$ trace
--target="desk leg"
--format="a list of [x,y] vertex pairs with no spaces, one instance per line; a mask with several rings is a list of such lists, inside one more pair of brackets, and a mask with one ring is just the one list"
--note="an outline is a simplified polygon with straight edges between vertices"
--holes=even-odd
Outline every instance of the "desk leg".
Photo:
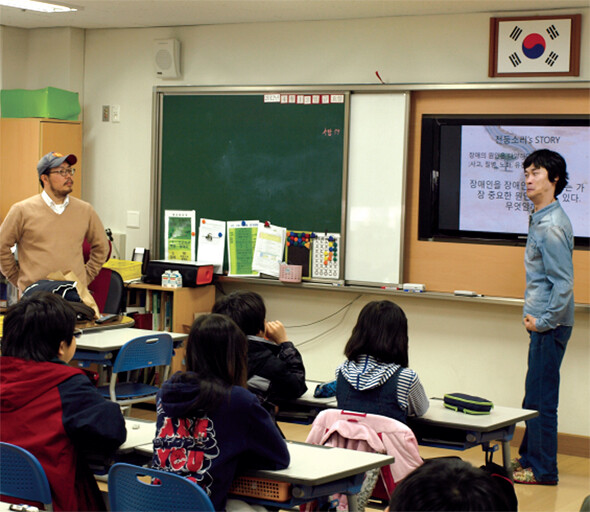
[[348,508],[349,512],[357,512],[358,510],[358,499],[357,494],[347,494],[348,506]]
[[503,464],[511,480],[513,476],[512,473],[510,461],[511,461],[510,442],[509,440],[502,440],[502,450]]
[[108,369],[105,365],[99,364],[98,365],[98,371],[99,377],[98,386],[101,386],[108,385],[110,380],[110,366]]

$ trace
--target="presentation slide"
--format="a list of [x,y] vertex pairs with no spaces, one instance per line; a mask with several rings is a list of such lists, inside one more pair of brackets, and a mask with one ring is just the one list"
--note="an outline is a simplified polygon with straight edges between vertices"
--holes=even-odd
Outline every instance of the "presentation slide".
[[558,197],[572,224],[575,236],[590,237],[590,191],[589,187],[590,167],[590,127],[570,126],[521,126],[463,125],[461,137],[461,172],[459,226],[461,230],[472,231],[519,233],[527,234],[528,228],[528,218],[534,207],[527,197],[522,162],[526,156],[537,149],[549,149],[560,153],[566,160],[569,182],[567,187]]

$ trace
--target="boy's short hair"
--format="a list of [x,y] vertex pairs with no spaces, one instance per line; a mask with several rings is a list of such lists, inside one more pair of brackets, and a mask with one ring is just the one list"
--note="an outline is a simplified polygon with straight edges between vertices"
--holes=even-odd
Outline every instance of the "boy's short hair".
[[548,178],[551,183],[556,183],[555,192],[555,198],[559,195],[568,184],[568,175],[566,169],[566,163],[564,159],[559,153],[546,149],[541,149],[529,154],[523,162],[523,169],[526,169],[532,165],[537,168],[543,167],[547,170]]
[[509,504],[504,492],[492,476],[480,469],[474,467],[469,463],[454,457],[429,460],[406,476],[395,488],[391,496],[389,507],[391,512],[398,511],[499,511],[516,510],[513,504]]
[[7,309],[3,324],[3,333],[1,345],[2,355],[28,360],[43,362],[57,358],[60,344],[63,340],[69,347],[72,341],[76,320],[76,313],[70,304],[63,298],[50,292],[38,292],[24,298]]
[[263,299],[258,293],[244,290],[237,290],[218,300],[213,306],[212,313],[222,314],[231,318],[240,328],[245,334],[253,336],[265,331],[266,308]]

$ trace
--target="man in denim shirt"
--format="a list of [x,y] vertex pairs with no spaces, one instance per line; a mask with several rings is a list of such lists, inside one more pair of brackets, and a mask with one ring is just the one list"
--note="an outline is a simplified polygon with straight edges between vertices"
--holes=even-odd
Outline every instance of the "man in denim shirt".
[[562,156],[555,152],[544,149],[531,153],[523,162],[527,195],[534,205],[534,211],[530,217],[529,230],[525,254],[526,284],[524,312],[524,324],[530,336],[530,341],[523,407],[540,411],[539,417],[527,421],[525,434],[519,450],[520,458],[512,461],[515,483],[554,485],[558,482],[557,459],[557,410],[559,394],[559,370],[574,322],[573,269],[572,255],[574,242],[570,220],[556,198],[567,185],[566,164]]

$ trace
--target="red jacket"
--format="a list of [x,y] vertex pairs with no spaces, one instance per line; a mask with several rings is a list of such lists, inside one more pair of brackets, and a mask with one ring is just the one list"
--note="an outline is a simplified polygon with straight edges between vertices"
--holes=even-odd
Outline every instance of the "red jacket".
[[81,370],[56,362],[37,362],[2,356],[0,360],[0,440],[23,447],[36,456],[46,473],[52,492],[54,510],[61,511],[104,510],[104,504],[93,475],[86,462],[86,457],[94,455],[103,458],[113,453],[126,439],[125,422],[118,405],[103,398]]

